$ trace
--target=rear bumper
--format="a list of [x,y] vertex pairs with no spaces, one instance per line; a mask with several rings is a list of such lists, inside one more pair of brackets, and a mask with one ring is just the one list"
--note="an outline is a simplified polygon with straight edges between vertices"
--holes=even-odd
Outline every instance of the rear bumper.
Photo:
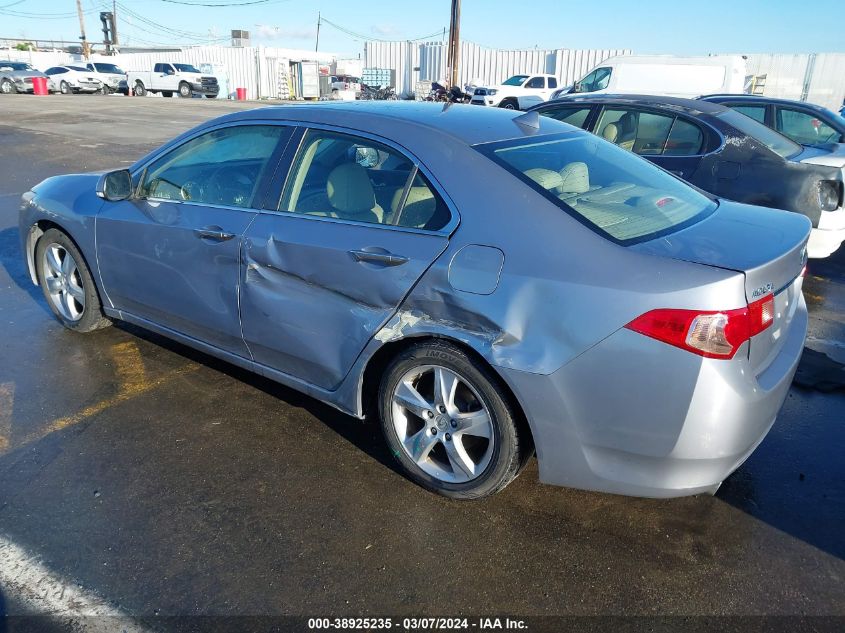
[[705,359],[624,329],[618,331],[553,374],[541,375],[505,369],[499,370],[524,407],[536,444],[541,482],[633,496],[654,497],[677,497],[711,491],[746,460],[770,429],[784,401],[802,352],[807,329],[807,313],[803,295],[781,350],[764,371],[756,375],[747,360],[747,347],[743,347],[732,361]]

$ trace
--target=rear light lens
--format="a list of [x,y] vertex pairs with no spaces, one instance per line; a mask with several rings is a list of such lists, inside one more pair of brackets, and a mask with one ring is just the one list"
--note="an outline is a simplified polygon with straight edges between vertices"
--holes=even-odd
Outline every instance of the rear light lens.
[[731,359],[743,343],[772,325],[774,318],[774,295],[768,295],[743,308],[718,312],[674,309],[656,309],[644,314],[627,324],[626,328],[707,358]]

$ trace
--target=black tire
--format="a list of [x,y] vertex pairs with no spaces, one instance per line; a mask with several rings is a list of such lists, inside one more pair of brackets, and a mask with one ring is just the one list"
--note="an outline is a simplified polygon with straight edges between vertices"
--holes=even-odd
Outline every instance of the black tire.
[[162,91],[162,93],[161,93],[163,97],[170,98],[173,96],[173,92],[171,91]]
[[218,95],[216,94],[208,94],[205,96],[209,99],[216,99]]
[[[390,450],[410,479],[426,489],[446,497],[462,500],[480,499],[498,493],[515,478],[526,461],[526,452],[530,450],[530,442],[521,439],[517,428],[516,417],[500,380],[489,367],[475,360],[460,348],[448,342],[434,340],[420,343],[401,352],[386,368],[379,387],[378,402],[382,430]],[[446,482],[424,471],[406,452],[393,424],[393,393],[403,376],[418,367],[432,365],[440,366],[457,373],[476,391],[491,420],[494,442],[489,463],[479,475],[463,483]]]
[[179,90],[178,90],[180,98],[191,98],[193,95],[193,90],[191,86],[187,82],[183,82],[179,84]]
[[8,79],[4,78],[0,83],[0,93],[5,94],[13,94],[17,92],[17,90],[13,82]]
[[141,81],[136,81],[134,88],[134,95],[141,97],[146,96],[147,91],[144,85]]
[[[85,333],[108,326],[112,323],[104,314],[96,286],[84,258],[71,239],[64,233],[57,229],[50,229],[41,236],[36,245],[35,252],[35,262],[38,279],[48,305],[55,316],[65,327],[71,330]],[[84,295],[84,307],[78,320],[72,320],[65,317],[56,306],[48,288],[47,275],[45,271],[45,252],[53,245],[58,245],[68,254],[72,256],[75,263],[79,281]]]
[[66,81],[61,81],[59,87],[61,94],[66,95],[72,94],[74,92],[73,91],[70,86]]
[[508,109],[513,110],[518,110],[518,101],[512,98],[507,98],[502,101],[499,105],[500,108]]

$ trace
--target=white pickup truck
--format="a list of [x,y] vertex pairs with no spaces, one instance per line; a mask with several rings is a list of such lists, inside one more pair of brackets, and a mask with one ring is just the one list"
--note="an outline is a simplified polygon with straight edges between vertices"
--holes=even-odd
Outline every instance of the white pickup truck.
[[558,89],[558,79],[552,75],[540,74],[526,75],[515,75],[498,85],[477,87],[471,98],[471,103],[475,105],[494,106],[510,109],[518,109],[523,110],[549,99],[550,95]]
[[209,98],[216,98],[219,91],[218,80],[213,76],[205,75],[191,64],[163,62],[155,64],[152,72],[129,71],[127,81],[129,86],[137,96],[144,96],[148,93],[160,93],[166,97],[171,97],[175,93],[182,97],[188,98],[196,94],[204,95]]

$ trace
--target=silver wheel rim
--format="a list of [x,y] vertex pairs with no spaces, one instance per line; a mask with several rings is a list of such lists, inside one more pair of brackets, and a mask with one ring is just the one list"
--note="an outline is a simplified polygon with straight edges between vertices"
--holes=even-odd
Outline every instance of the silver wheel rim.
[[2,92],[7,94],[11,92],[11,84],[6,80],[4,80],[0,85],[0,90],[2,90]]
[[43,261],[43,271],[50,301],[62,317],[74,323],[82,318],[85,306],[85,294],[81,274],[75,260],[63,246],[57,243],[52,243],[44,250]]
[[180,94],[184,97],[186,97],[190,94],[190,90],[187,86],[183,84],[180,88],[179,90]]
[[405,454],[428,475],[446,483],[465,483],[476,478],[484,472],[491,460],[495,442],[492,420],[487,406],[467,379],[451,369],[436,365],[422,365],[406,372],[398,382],[393,392],[391,408],[393,426]]

